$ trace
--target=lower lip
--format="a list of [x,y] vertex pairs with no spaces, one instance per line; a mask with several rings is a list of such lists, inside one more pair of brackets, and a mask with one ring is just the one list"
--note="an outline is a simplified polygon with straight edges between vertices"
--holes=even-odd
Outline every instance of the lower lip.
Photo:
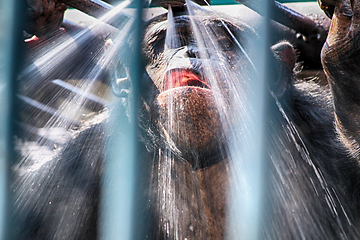
[[164,86],[163,90],[165,91],[169,89],[186,86],[200,87],[205,88],[210,88],[207,83],[201,80],[199,76],[188,70],[176,70],[167,75],[164,82]]

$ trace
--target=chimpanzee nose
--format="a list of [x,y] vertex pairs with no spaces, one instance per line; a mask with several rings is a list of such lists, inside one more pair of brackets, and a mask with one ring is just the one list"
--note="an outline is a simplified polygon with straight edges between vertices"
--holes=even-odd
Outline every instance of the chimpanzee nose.
[[211,57],[211,53],[208,49],[204,49],[204,52],[203,50],[198,48],[197,46],[188,45],[182,47],[175,50],[173,50],[173,53],[169,59],[168,57],[168,69],[178,69],[182,68],[191,69],[198,69],[202,66],[203,62],[209,60]]

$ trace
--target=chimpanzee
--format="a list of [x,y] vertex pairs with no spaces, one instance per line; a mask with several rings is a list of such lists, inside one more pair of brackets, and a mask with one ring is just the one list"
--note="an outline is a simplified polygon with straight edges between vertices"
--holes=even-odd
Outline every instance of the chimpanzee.
[[[143,222],[139,223],[136,239],[224,239],[228,233],[227,220],[230,175],[232,163],[227,136],[233,134],[232,123],[238,119],[227,118],[235,108],[246,103],[232,90],[253,77],[251,60],[257,44],[258,35],[247,25],[236,20],[207,13],[192,18],[198,19],[214,41],[199,41],[191,19],[185,9],[177,10],[174,19],[176,41],[170,42],[166,40],[168,27],[166,14],[155,17],[146,24],[143,41],[143,51],[145,66],[143,85],[148,88],[142,96],[139,118],[139,141],[143,180],[140,184]],[[359,6],[358,1],[340,0],[336,4],[330,32],[322,53],[322,61],[330,86],[321,86],[316,83],[296,80],[292,71],[295,63],[295,52],[288,42],[281,42],[271,47],[269,85],[267,150],[268,160],[268,186],[265,197],[266,201],[261,239],[356,239],[360,237],[358,229],[360,209],[358,184],[360,180],[359,151],[357,132],[357,94],[356,79],[359,74],[357,68],[357,13]],[[94,119],[74,132],[63,149],[47,153],[29,155],[13,167],[14,177],[13,181],[15,226],[14,233],[18,239],[94,239],[98,237],[100,189],[104,158],[104,147],[107,137],[103,127],[109,113],[103,112]],[[246,54],[239,49],[238,42],[246,48]],[[233,35],[238,37],[239,42],[233,39]]]

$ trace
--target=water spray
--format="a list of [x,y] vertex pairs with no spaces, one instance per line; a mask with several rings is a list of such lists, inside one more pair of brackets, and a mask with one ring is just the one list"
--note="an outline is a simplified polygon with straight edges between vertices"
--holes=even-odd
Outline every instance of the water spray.
[[[100,0],[58,0],[61,2],[89,15],[99,19],[102,18],[102,17],[115,9],[113,6],[107,3]],[[132,18],[129,14],[127,14],[122,11],[119,11],[115,13],[108,19],[103,19],[106,23],[118,28],[119,23],[124,22]],[[130,4],[132,2],[128,1],[125,1],[119,5],[119,8],[124,8]]]
[[[276,1],[271,0],[268,5],[269,17],[273,20],[290,28],[304,35],[305,36],[309,36],[315,34],[318,41],[324,37],[322,36],[326,36],[326,32],[322,26],[318,24],[310,18],[289,8],[282,4]],[[259,5],[257,1],[249,0],[234,0],[246,6],[261,15],[266,15],[263,8]]]
[[[304,35],[305,36],[316,35],[317,40],[322,39],[326,34],[325,29],[310,18],[287,7],[276,1],[270,1],[269,8],[270,6],[270,18]],[[111,5],[101,0],[58,0],[68,5],[92,16],[98,18],[115,8]],[[151,4],[168,9],[169,4],[173,8],[183,8],[186,4],[186,0],[152,0]],[[255,1],[245,0],[235,0],[238,2],[248,7],[261,15],[265,14]],[[118,22],[123,18],[129,18],[130,16],[120,11],[113,19],[117,19],[107,22],[113,26],[112,22]],[[192,2],[202,5],[210,4],[210,1],[199,0],[195,0]]]
[[[326,35],[326,33],[322,26],[318,24],[310,18],[289,8],[282,4],[276,1],[270,1],[269,7],[270,15],[269,17],[275,21],[284,25],[306,36],[315,34],[318,41]],[[174,8],[175,7],[182,7],[186,4],[186,0],[153,0],[152,4],[166,8],[170,5]],[[234,0],[248,7],[261,15],[265,14],[263,10],[256,1],[250,0]],[[196,0],[192,1],[201,5],[210,5],[210,1],[207,0],[208,4],[203,0]]]
[[[184,0],[152,0],[151,3],[152,4],[158,6],[163,7],[167,9],[169,5],[173,8],[179,7],[183,7],[186,3],[186,1]],[[192,1],[200,5],[206,5],[206,2],[205,0],[194,0]],[[210,0],[206,1],[208,2],[210,3]]]

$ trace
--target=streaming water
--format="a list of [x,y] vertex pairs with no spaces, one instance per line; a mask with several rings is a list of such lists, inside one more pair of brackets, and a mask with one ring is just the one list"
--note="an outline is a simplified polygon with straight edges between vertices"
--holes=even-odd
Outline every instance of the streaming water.
[[[250,54],[255,57],[253,50],[257,43],[262,46],[255,36],[240,35],[241,43],[230,30],[227,22],[213,12],[206,11],[192,2],[187,2],[195,39],[200,51],[200,57],[210,61],[204,61],[206,71],[203,72],[205,78],[209,80],[213,90],[217,105],[220,110],[221,121],[226,133],[227,150],[230,161],[229,172],[230,183],[229,206],[229,222],[230,227],[227,232],[229,239],[236,239],[241,236],[245,239],[258,239],[260,217],[262,217],[260,212],[263,186],[263,176],[262,169],[264,156],[260,149],[264,140],[263,131],[260,126],[265,125],[262,121],[264,108],[263,101],[265,81],[258,72],[264,69],[255,67],[256,59],[251,59]],[[235,61],[225,61],[223,56],[225,51],[235,51],[239,58]],[[212,24],[203,24],[202,17],[211,15],[219,21],[218,25]],[[217,36],[227,36],[221,39]],[[211,56],[207,56],[211,52]]]
[[[264,221],[267,217],[264,209],[265,203],[267,208],[273,208],[275,212],[271,212],[269,228],[265,229],[265,234],[276,239],[286,235],[284,227],[283,233],[273,233],[271,229],[279,229],[278,222],[294,221],[300,237],[304,239],[310,230],[303,226],[304,221],[314,225],[321,224],[308,212],[316,212],[316,207],[306,205],[300,195],[316,196],[323,195],[328,205],[328,209],[333,215],[337,225],[338,234],[342,236],[346,227],[341,223],[340,218],[347,219],[345,225],[351,224],[346,212],[342,206],[335,190],[328,186],[321,169],[315,165],[295,125],[286,114],[280,103],[274,94],[270,94],[277,107],[273,110],[278,112],[281,117],[267,123],[265,119],[270,117],[265,115],[265,100],[268,77],[257,56],[264,54],[265,49],[258,49],[267,44],[259,41],[256,36],[249,36],[238,35],[231,31],[231,25],[214,12],[203,8],[191,1],[187,1],[187,7],[191,21],[192,32],[195,40],[204,69],[201,73],[204,78],[208,80],[212,89],[226,137],[228,148],[230,189],[228,199],[228,222],[229,226],[227,234],[229,239],[259,239]],[[224,54],[228,49],[229,44],[237,47],[236,54],[242,56],[236,61],[232,62],[228,59],[224,60]],[[276,203],[269,203],[265,193],[268,181],[272,181]],[[295,205],[298,211],[292,217],[276,216],[276,209],[286,209],[285,212],[292,211]],[[207,24],[204,16],[220,19],[218,24]],[[297,169],[299,175],[296,180],[290,178],[287,171]],[[318,231],[324,236],[328,234],[320,225]],[[265,166],[271,166],[269,171],[264,170]],[[262,153],[261,148],[268,149]],[[303,185],[298,187],[299,181]],[[299,188],[303,193],[299,195]]]
[[[287,115],[275,95],[271,95],[281,119],[281,125],[271,125],[269,130],[265,130],[265,106],[266,78],[260,52],[264,51],[258,36],[244,28],[243,35],[238,35],[235,25],[211,10],[205,9],[187,0],[188,17],[175,15],[169,5],[167,17],[166,37],[164,43],[164,50],[170,57],[185,52],[187,56],[185,64],[190,64],[192,73],[201,76],[195,83],[204,86],[200,93],[215,104],[216,114],[208,116],[219,116],[220,129],[210,129],[214,132],[218,131],[221,144],[218,164],[223,170],[214,170],[211,165],[199,170],[198,163],[204,159],[197,153],[198,143],[190,138],[183,141],[193,163],[186,162],[188,155],[182,156],[173,135],[179,138],[194,133],[184,127],[192,121],[186,119],[184,126],[177,122],[187,110],[184,106],[173,102],[180,101],[206,108],[208,103],[195,98],[183,99],[179,95],[162,93],[166,107],[166,121],[159,124],[168,145],[152,145],[150,153],[150,180],[146,179],[149,188],[144,191],[149,199],[146,203],[155,207],[155,223],[145,223],[159,225],[160,232],[153,233],[154,239],[184,239],[184,235],[196,239],[208,239],[220,232],[230,239],[260,239],[260,229],[264,199],[265,178],[264,167],[270,164],[276,173],[273,177],[277,196],[281,196],[278,204],[287,209],[295,206],[304,211],[304,215],[297,219],[297,227],[303,226],[302,221],[312,222],[311,212],[317,207],[309,208],[297,199],[295,180],[287,175],[289,169],[300,169],[301,178],[311,175],[311,180],[304,180],[312,191],[322,191],[334,216],[342,214],[347,218],[346,212],[340,213],[336,206],[338,202],[336,192],[327,185],[320,169],[315,166],[305,145],[295,125]],[[79,127],[83,127],[92,116],[100,113],[114,101],[111,97],[107,98],[109,88],[126,105],[131,86],[129,75],[128,57],[132,48],[134,19],[125,14],[114,28],[102,23],[110,20],[114,23],[114,16],[123,13],[129,2],[124,2],[107,14],[99,21],[71,36],[63,36],[47,43],[29,58],[30,65],[21,73],[19,98],[21,102],[21,126],[27,133],[18,144],[23,156],[14,168],[21,176],[22,189],[17,191],[19,211],[34,208],[31,190],[36,189],[39,200],[43,190],[41,186],[52,169],[32,174],[63,149]],[[217,219],[216,213],[210,216],[220,208],[215,202],[220,199],[225,206],[228,220]],[[212,190],[213,185],[229,189],[221,194],[206,193],[207,188]],[[179,31],[178,24],[189,19],[189,29]],[[105,31],[110,35],[100,39],[94,37]],[[167,66],[170,73],[177,70],[170,62]],[[226,232],[217,231],[227,222]],[[310,169],[298,164],[302,159]],[[124,226],[131,229],[130,219]],[[266,131],[277,134],[266,135]],[[289,149],[296,149],[294,155]],[[322,187],[312,188],[312,184]],[[339,232],[343,227],[339,223]],[[270,163],[264,161],[269,158]]]
[[174,37],[176,36],[176,30],[175,25],[174,18],[171,6],[169,5],[167,17],[168,21],[167,22],[167,26],[165,42],[165,46],[170,49],[174,49],[178,47],[180,47],[180,40],[178,37]]
[[[160,217],[159,222],[163,231],[163,236],[166,238],[172,236],[176,239],[178,239],[182,236],[181,232],[182,226],[181,210],[177,206],[179,201],[177,188],[174,182],[174,166],[175,168],[173,150],[170,146],[164,149],[158,149],[158,159],[159,157],[158,165],[155,166],[152,176],[153,180],[156,184],[155,190],[157,194],[156,198],[158,202],[159,209],[158,209]],[[176,48],[180,47],[180,39],[177,35],[176,27],[171,6],[169,5],[167,16],[168,21],[167,22],[165,44],[165,51],[171,51]],[[164,128],[179,131],[176,121],[175,122],[177,111],[172,103],[174,100],[173,94],[167,98],[168,111],[167,115],[168,119],[164,124]],[[171,137],[167,136],[167,140],[171,141]],[[179,176],[180,180],[183,177]]]
[[[107,81],[106,77],[115,66],[114,57],[119,54],[120,48],[126,43],[126,39],[130,37],[133,21],[129,16],[119,20],[119,29],[113,28],[103,23],[120,13],[130,2],[124,2],[88,27],[71,36],[67,35],[48,40],[40,48],[28,57],[27,61],[32,63],[21,72],[20,79],[20,92],[18,96],[24,107],[23,111],[27,113],[26,120],[21,124],[31,135],[35,133],[39,135],[37,142],[44,146],[51,147],[54,143],[52,138],[58,138],[54,129],[58,129],[59,134],[64,134],[65,139],[61,139],[61,144],[66,143],[68,139],[64,130],[79,127],[84,117],[92,111],[98,111],[101,105],[109,104],[107,100],[102,98],[108,89],[103,82]],[[98,37],[105,25],[110,31],[106,37],[109,41],[105,42]],[[38,122],[31,123],[31,119],[38,119]],[[47,118],[44,112],[48,112],[50,116]],[[116,75],[114,79],[120,79]]]
[[[126,65],[131,57],[121,58],[125,56],[131,56],[134,18],[124,12],[131,2],[125,1],[88,27],[66,33],[48,40],[30,49],[30,53],[26,60],[27,67],[20,74],[18,99],[19,103],[18,137],[16,146],[20,156],[17,162],[13,165],[12,170],[17,174],[12,186],[15,190],[14,195],[16,210],[14,215],[21,214],[19,221],[26,214],[31,215],[32,211],[46,211],[36,205],[48,206],[55,203],[51,198],[57,192],[47,190],[47,186],[51,186],[55,182],[60,183],[66,174],[59,174],[63,166],[61,162],[56,159],[76,135],[79,129],[104,121],[108,114],[104,110],[110,107],[114,101],[110,85],[120,93],[127,93],[130,85],[127,81]],[[83,143],[74,150],[78,153],[86,149],[92,149],[96,152],[101,152],[98,143],[102,141],[100,136],[98,140],[90,140]],[[66,218],[68,211],[78,211],[75,202],[61,211],[58,219]],[[60,223],[48,231],[61,231]],[[84,193],[91,199],[93,191]],[[114,27],[103,23],[111,21]],[[124,95],[120,95],[119,101],[124,101]],[[73,222],[77,223],[81,221],[77,217]],[[87,174],[83,168],[80,175]],[[124,214],[124,218],[128,220],[129,216]],[[18,226],[22,227],[21,222],[17,221]],[[63,203],[57,201],[58,206]],[[74,238],[80,239],[75,234]]]

